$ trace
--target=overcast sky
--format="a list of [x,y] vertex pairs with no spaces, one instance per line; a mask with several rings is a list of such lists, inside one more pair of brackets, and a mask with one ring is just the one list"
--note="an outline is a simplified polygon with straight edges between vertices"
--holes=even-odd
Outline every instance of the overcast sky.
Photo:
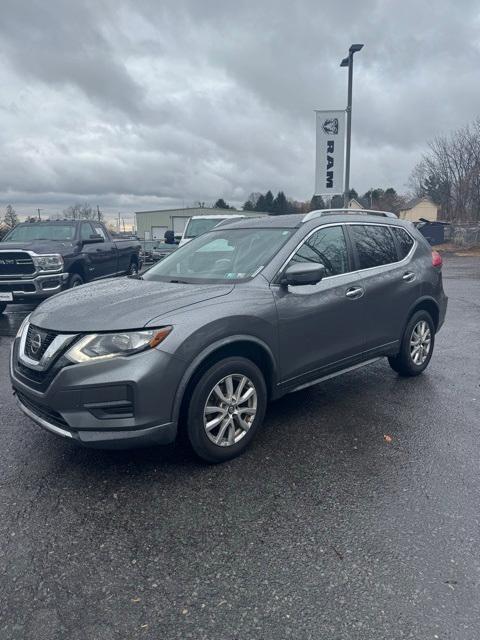
[[480,6],[478,1],[458,0],[415,1],[217,0],[1,0],[0,33],[0,208],[11,202],[20,213],[30,213],[37,207],[54,213],[75,202],[86,200],[109,213],[214,202],[219,196],[240,205],[252,191],[284,190],[289,198],[310,199],[314,185],[314,109],[345,108],[347,72],[338,65],[352,41],[366,44],[355,60],[355,71],[351,183],[360,193],[373,186],[391,186],[404,192],[410,171],[420,157],[427,140],[471,121],[480,113]]

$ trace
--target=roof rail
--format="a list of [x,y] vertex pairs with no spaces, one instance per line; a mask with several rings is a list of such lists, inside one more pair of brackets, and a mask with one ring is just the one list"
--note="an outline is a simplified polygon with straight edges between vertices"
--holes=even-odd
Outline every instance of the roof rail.
[[315,210],[308,213],[303,217],[302,222],[306,222],[316,218],[331,215],[336,215],[340,213],[344,213],[358,215],[369,215],[393,218],[397,218],[396,214],[392,213],[392,212],[363,209],[340,208],[336,209],[331,209]]

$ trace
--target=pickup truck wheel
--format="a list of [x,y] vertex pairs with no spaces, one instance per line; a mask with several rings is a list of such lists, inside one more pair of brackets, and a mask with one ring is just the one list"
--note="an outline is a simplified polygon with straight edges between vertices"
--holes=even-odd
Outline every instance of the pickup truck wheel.
[[263,421],[267,402],[267,394],[265,380],[259,368],[250,360],[240,357],[230,357],[213,364],[201,377],[194,388],[189,406],[187,424],[188,438],[193,449],[200,458],[211,463],[219,463],[240,455],[247,448]]
[[67,287],[68,289],[73,288],[82,285],[84,282],[83,278],[78,274],[74,273],[69,276]]
[[0,303],[0,316],[4,312],[7,306],[7,304],[5,303]]
[[407,377],[417,376],[425,370],[429,363],[433,352],[435,336],[435,327],[432,319],[429,313],[421,309],[411,317],[405,329],[402,339],[400,351],[398,355],[394,357],[389,357],[389,363],[393,370],[402,376]]
[[138,265],[136,261],[132,261],[130,264],[127,274],[131,276],[135,276],[138,275]]

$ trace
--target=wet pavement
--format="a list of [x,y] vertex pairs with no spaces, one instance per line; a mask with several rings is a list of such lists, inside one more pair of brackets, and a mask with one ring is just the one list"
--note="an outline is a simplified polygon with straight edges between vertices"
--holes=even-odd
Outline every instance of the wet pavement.
[[[333,639],[427,639],[478,640],[480,631],[480,258],[445,258],[445,289],[450,298],[446,325],[438,336],[434,355],[427,373],[416,379],[400,379],[384,361],[287,397],[269,406],[265,426],[245,456],[222,466],[204,466],[180,446],[128,452],[97,452],[80,449],[37,428],[19,413],[11,396],[7,376],[9,337],[0,337],[0,638],[28,640],[179,639]],[[23,317],[16,313],[0,320],[0,334],[12,334]]]

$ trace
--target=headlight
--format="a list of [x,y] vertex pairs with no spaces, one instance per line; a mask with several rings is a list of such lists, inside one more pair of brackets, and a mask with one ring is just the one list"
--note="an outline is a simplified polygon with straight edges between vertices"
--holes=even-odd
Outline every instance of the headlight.
[[76,363],[109,359],[119,356],[128,356],[156,346],[162,342],[172,329],[171,325],[158,329],[112,333],[86,335],[70,348],[66,355],[69,360]]
[[33,256],[33,261],[38,271],[48,271],[59,270],[63,268],[64,264],[63,257],[58,254],[53,254],[49,255],[45,255]]

